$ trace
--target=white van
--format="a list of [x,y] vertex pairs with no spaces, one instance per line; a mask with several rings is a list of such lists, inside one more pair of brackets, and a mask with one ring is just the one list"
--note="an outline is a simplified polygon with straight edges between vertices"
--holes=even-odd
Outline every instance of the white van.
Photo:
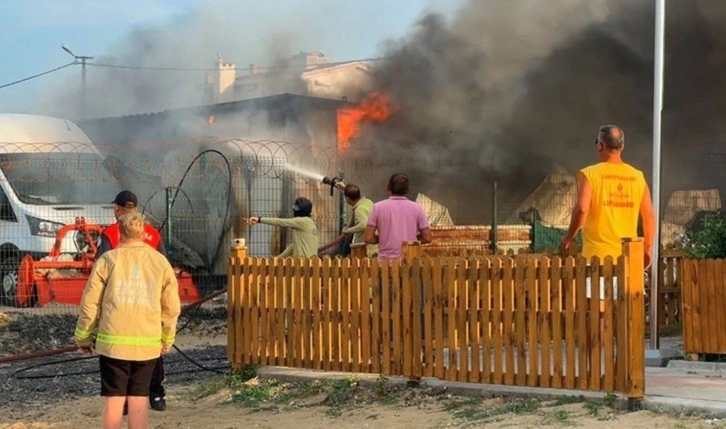
[[[24,114],[0,114],[0,277],[2,281],[0,292],[0,304],[14,305],[16,301],[17,279],[17,268],[22,257],[29,254],[38,259],[48,254],[54,244],[56,233],[63,225],[74,223],[77,217],[83,217],[90,223],[108,225],[115,222],[111,201],[120,190],[119,182],[104,168],[101,154],[82,130],[71,121],[47,116]],[[84,236],[74,233],[68,233],[62,244],[61,253],[75,254],[81,252],[86,245]]]

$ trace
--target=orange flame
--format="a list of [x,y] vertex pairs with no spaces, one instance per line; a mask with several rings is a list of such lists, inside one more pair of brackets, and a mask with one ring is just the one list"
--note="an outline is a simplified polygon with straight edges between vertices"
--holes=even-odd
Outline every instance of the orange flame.
[[380,92],[374,92],[356,107],[352,108],[339,109],[337,118],[338,128],[338,149],[342,151],[348,148],[352,140],[359,136],[360,128],[362,122],[367,121],[378,123],[385,121],[392,114],[392,107],[388,95]]

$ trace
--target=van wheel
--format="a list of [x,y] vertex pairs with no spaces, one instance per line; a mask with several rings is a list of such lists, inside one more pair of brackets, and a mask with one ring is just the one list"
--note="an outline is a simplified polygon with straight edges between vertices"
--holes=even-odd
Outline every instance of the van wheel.
[[15,307],[17,306],[17,301],[16,297],[18,286],[18,271],[20,262],[20,258],[16,255],[5,258],[0,264],[0,278],[1,284],[0,297],[0,301],[4,305]]

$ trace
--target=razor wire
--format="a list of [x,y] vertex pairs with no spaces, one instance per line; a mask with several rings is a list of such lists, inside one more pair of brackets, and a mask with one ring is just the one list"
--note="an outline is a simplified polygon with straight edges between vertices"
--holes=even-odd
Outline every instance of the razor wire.
[[[287,168],[294,165],[314,172],[318,175],[336,175],[347,168],[346,162],[334,148],[270,140],[214,139],[198,139],[185,142],[143,142],[132,145],[74,142],[28,143],[0,143],[0,168],[7,193],[0,203],[0,220],[13,221],[24,220],[21,210],[11,217],[16,202],[37,208],[40,225],[51,225],[44,238],[47,249],[32,248],[34,258],[39,259],[50,250],[54,233],[61,223],[73,223],[72,217],[59,222],[56,215],[84,212],[92,223],[110,224],[114,221],[111,201],[118,190],[128,189],[137,194],[142,212],[153,226],[164,229],[169,221],[172,262],[199,275],[208,291],[221,288],[229,238],[247,233],[243,219],[253,214],[277,217],[289,217],[292,202],[296,196],[305,196],[315,202],[314,219],[319,226],[321,241],[331,239],[336,235],[341,213],[340,197],[329,198],[327,185]],[[288,231],[269,232],[266,236],[256,236],[247,242],[266,241],[269,245],[262,248],[271,254],[278,253],[290,239]],[[217,152],[223,156],[203,156],[192,166],[192,161],[205,151]],[[173,203],[170,210],[167,190],[182,197]],[[0,242],[0,259],[7,259],[7,249]],[[19,235],[28,233],[15,228],[17,242],[25,239]],[[19,248],[11,254],[24,255],[28,249]],[[246,182],[258,183],[254,188],[246,189]],[[10,271],[0,271],[3,277]]]
[[[183,254],[201,254],[198,266],[206,266],[223,259],[218,256],[219,248],[226,248],[226,238],[201,248],[200,243],[207,236],[217,237],[215,228],[230,228],[234,234],[250,234],[240,219],[251,214],[286,216],[286,204],[299,195],[309,197],[315,204],[314,219],[320,227],[322,242],[336,234],[340,213],[339,198],[329,198],[326,188],[314,178],[291,171],[287,166],[295,166],[324,175],[342,175],[356,183],[375,201],[385,197],[384,187],[388,176],[399,169],[400,157],[382,150],[372,155],[352,151],[340,152],[336,148],[272,140],[214,139],[198,139],[189,141],[141,142],[131,145],[98,144],[92,145],[75,142],[38,144],[35,152],[48,154],[45,159],[32,162],[16,157],[4,165],[15,174],[14,180],[33,191],[35,197],[51,197],[64,183],[63,171],[72,171],[76,186],[67,188],[74,195],[93,195],[99,191],[98,201],[109,205],[112,192],[100,192],[109,184],[134,190],[143,204],[142,208],[155,225],[160,226],[167,217],[172,220],[177,243]],[[518,183],[499,182],[499,195],[494,195],[491,182],[463,175],[439,175],[443,178],[423,188],[450,208],[456,223],[476,225],[491,224],[496,217],[499,224],[533,224],[533,247],[556,247],[576,193],[567,181],[544,178],[546,186],[520,193]],[[672,211],[666,210],[662,234],[665,240],[682,233],[697,209],[720,209],[720,197],[710,198],[704,204],[702,196],[679,196]],[[410,153],[404,169],[412,168],[412,185],[417,186],[425,174],[435,175],[443,170],[460,170],[461,165],[453,165],[450,158],[439,157],[437,150],[424,153]],[[211,157],[190,169],[186,189],[178,189],[181,175],[195,156],[205,149],[216,149],[226,153],[236,174],[228,178],[227,167],[220,159]],[[224,179],[234,182],[233,225],[225,225],[221,210],[211,202],[226,198]],[[165,194],[166,189],[178,190],[183,196],[167,214]],[[271,252],[279,250],[287,232],[270,232]],[[5,143],[6,153],[21,153],[28,145]],[[84,154],[93,151],[94,146],[101,152],[100,159],[89,160]],[[243,190],[252,177],[264,185]],[[456,188],[466,187],[465,198],[454,198]],[[399,152],[406,152],[411,145],[402,141]],[[275,207],[264,205],[275,199],[281,200]],[[451,145],[442,141],[439,148],[446,151]],[[261,240],[257,231],[252,243]],[[64,154],[60,160],[52,153]],[[0,217],[9,216],[0,209]],[[75,158],[67,154],[76,152]]]
[[[262,225],[249,228],[243,219],[252,215],[290,217],[293,200],[300,195],[309,198],[314,204],[313,219],[318,226],[321,245],[338,235],[341,217],[347,218],[349,207],[341,203],[340,192],[330,196],[330,187],[320,182],[319,176],[342,176],[346,183],[357,183],[365,195],[375,201],[386,198],[385,185],[391,173],[410,171],[414,192],[408,196],[415,200],[421,191],[451,213],[452,222],[458,225],[491,225],[492,205],[495,201],[498,225],[519,226],[518,233],[531,226],[531,246],[538,250],[557,246],[576,195],[574,173],[556,170],[524,194],[515,192],[522,184],[515,181],[502,181],[497,195],[492,189],[492,180],[435,173],[441,169],[459,171],[434,154],[411,154],[406,163],[387,153],[372,153],[352,147],[342,151],[335,147],[274,140],[200,138],[186,141],[144,141],[129,145],[98,142],[0,143],[0,177],[12,191],[27,189],[33,192],[24,204],[37,204],[58,213],[80,205],[81,198],[88,198],[111,214],[111,202],[118,189],[129,189],[136,193],[147,220],[156,227],[166,226],[163,221],[171,220],[173,261],[193,273],[201,296],[224,288],[225,266],[232,237],[246,237],[251,257],[277,254],[290,239],[290,231]],[[664,213],[664,241],[690,227],[701,212],[721,210],[721,198],[716,189],[674,192]],[[21,312],[41,317],[51,315],[76,315],[77,307],[55,304],[40,308],[22,309],[0,306],[0,312]],[[217,150],[229,163],[231,175],[224,159],[218,156],[204,156],[190,168],[191,161],[205,150]],[[11,221],[8,201],[0,201],[0,220]],[[79,198],[63,202],[53,196],[65,186],[69,197]],[[221,300],[204,304],[205,308],[224,309],[225,303]],[[168,212],[168,191],[177,192],[179,196]],[[457,189],[465,186],[465,198],[458,198]],[[314,173],[314,178],[297,171],[304,170]],[[229,180],[232,184],[231,196],[226,193]],[[229,207],[229,219],[224,219],[227,203]],[[189,172],[183,184],[181,178],[189,167]],[[522,240],[513,241],[518,247]]]

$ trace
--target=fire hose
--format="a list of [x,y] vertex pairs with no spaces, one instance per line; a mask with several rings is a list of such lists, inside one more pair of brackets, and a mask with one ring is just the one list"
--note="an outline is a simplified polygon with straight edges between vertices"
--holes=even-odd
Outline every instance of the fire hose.
[[[0,357],[0,364],[5,363],[32,359],[57,355],[75,351],[79,348],[73,345],[45,351],[20,355],[16,355],[4,357]],[[222,152],[212,149],[207,149],[196,156],[191,162],[187,169],[184,173],[175,193],[171,205],[175,201],[183,183],[187,175],[197,160],[207,153],[215,153],[221,156],[226,163],[230,177],[230,181],[228,187],[228,204],[225,213],[224,223],[226,224],[229,208],[229,197],[232,188],[231,181],[231,168],[229,162]],[[181,309],[180,316],[208,301],[226,292],[226,290],[222,290],[213,293],[193,303],[186,305]],[[174,348],[181,353],[180,349]],[[165,226],[162,223],[162,228]]]
[[[18,355],[4,357],[0,357],[0,364],[17,361],[28,360],[43,357],[47,357],[72,352],[78,350],[77,345],[72,345],[40,352]],[[210,294],[194,302],[183,307],[180,312],[180,316],[182,316],[189,311],[200,306],[204,303],[221,295],[227,292],[227,290],[223,289]],[[179,349],[175,347],[175,349],[181,353]]]

